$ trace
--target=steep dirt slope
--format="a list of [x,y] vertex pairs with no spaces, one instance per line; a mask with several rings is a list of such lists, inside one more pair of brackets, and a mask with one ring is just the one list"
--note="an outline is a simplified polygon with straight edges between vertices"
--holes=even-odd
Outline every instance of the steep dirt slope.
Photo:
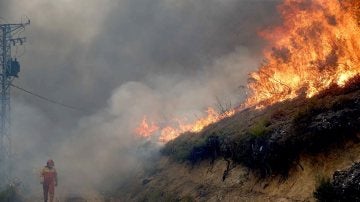
[[215,161],[212,165],[205,161],[193,166],[185,164],[176,163],[166,158],[162,158],[152,172],[141,172],[131,183],[127,184],[128,192],[119,191],[117,201],[159,201],[163,200],[168,201],[316,201],[313,197],[313,193],[320,178],[325,177],[330,177],[334,172],[351,166],[354,162],[359,160],[360,144],[348,143],[342,147],[331,151],[313,156],[305,155],[301,156],[299,163],[302,166],[293,167],[290,172],[289,177],[285,179],[280,176],[271,176],[265,179],[261,179],[240,164],[231,169],[226,179],[223,182],[222,177],[227,164],[225,160],[220,159]]
[[247,109],[240,112],[232,117],[221,121],[208,127],[198,134],[189,133],[181,136],[165,145],[161,159],[120,186],[115,195],[115,201],[314,201],[313,194],[318,182],[325,177],[331,177],[334,172],[351,166],[354,162],[359,161],[360,143],[360,77],[356,77],[344,88],[333,86],[319,95],[309,99],[301,98],[274,105],[263,110]]

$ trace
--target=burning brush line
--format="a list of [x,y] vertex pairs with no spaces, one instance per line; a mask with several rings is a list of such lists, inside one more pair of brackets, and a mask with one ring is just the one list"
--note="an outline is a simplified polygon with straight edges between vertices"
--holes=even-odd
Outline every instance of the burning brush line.
[[247,101],[247,105],[252,105],[267,106],[285,100],[294,98],[300,95],[304,95],[309,98],[317,94],[331,85],[335,84],[342,86],[351,78],[360,73],[360,38],[359,15],[359,2],[351,0],[314,0],[310,1],[306,0],[285,0],[278,8],[283,20],[282,25],[262,32],[259,34],[269,41],[269,46],[265,48],[264,53],[265,62],[257,71],[250,74],[251,80],[249,87],[252,93]]
[[[344,86],[348,80],[360,73],[360,2],[351,0],[286,0],[277,7],[283,19],[282,25],[262,31],[258,34],[269,42],[263,51],[264,61],[257,71],[251,73],[248,86],[251,92],[243,106],[248,107],[253,106],[261,108],[286,100],[301,96],[310,98],[332,85]],[[136,130],[137,134],[143,137],[149,137],[159,133],[160,142],[167,142],[188,131],[193,132],[199,132],[205,127],[232,115],[242,107],[220,114],[210,107],[207,111],[207,115],[191,123],[178,122],[177,126],[170,126],[160,127],[144,118]]]
[[230,110],[224,113],[220,113],[216,112],[217,111],[210,107],[206,111],[208,115],[191,123],[187,123],[179,119],[175,119],[175,124],[172,126],[159,127],[158,125],[153,122],[148,120],[145,115],[140,124],[135,130],[136,134],[142,137],[147,138],[151,137],[157,134],[159,142],[165,143],[177,137],[181,134],[187,132],[199,132],[205,127],[211,124],[219,121],[223,119],[231,116],[235,114],[235,110]]

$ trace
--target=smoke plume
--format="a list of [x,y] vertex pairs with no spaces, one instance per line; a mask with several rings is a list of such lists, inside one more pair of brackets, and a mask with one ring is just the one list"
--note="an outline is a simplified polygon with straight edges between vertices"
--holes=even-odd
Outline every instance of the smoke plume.
[[258,67],[263,43],[255,34],[266,25],[278,23],[279,18],[276,12],[277,1],[259,0],[255,1],[215,0],[155,0],[151,1],[141,0],[81,0],[77,1],[63,0],[54,1],[38,0],[29,1],[17,0],[6,0],[1,2],[0,17],[10,22],[18,22],[23,15],[31,18],[31,23],[24,34],[28,38],[26,45],[13,50],[22,66],[20,78],[15,80],[16,84],[37,93],[86,110],[85,112],[68,109],[48,103],[14,89],[12,100],[12,121],[13,147],[15,163],[14,174],[23,181],[24,187],[36,195],[41,192],[36,173],[45,163],[48,158],[53,158],[59,174],[59,193],[64,195],[72,193],[86,193],[102,186],[110,178],[120,181],[129,171],[142,165],[144,158],[151,158],[138,151],[142,141],[134,136],[134,129],[144,115],[160,122],[166,122],[175,117],[186,117],[193,119],[202,114],[206,107],[217,105],[216,97],[226,103],[231,102],[234,106],[243,101],[247,92],[242,86],[247,84],[247,74]]

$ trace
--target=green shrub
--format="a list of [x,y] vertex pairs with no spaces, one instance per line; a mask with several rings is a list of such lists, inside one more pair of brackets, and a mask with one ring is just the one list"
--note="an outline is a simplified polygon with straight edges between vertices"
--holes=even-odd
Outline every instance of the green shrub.
[[215,134],[207,135],[202,135],[189,133],[183,135],[172,141],[168,142],[165,146],[161,151],[162,154],[169,156],[174,160],[178,162],[184,162],[186,161],[192,164],[196,164],[195,163],[205,159],[210,159],[214,160],[218,156],[220,152],[220,147],[219,136]]
[[269,124],[270,126],[270,121],[267,119],[263,119],[259,121],[249,128],[248,133],[256,137],[260,137],[266,134],[269,130],[268,129]]
[[161,153],[165,155],[169,156],[174,160],[181,163],[182,162],[186,161],[190,155],[191,151],[194,147],[195,146],[195,142],[199,142],[197,143],[200,144],[201,140],[199,140],[195,141],[194,139],[200,138],[198,137],[191,137],[195,135],[191,133],[187,133],[182,135],[175,139],[167,143],[163,149],[162,147]]

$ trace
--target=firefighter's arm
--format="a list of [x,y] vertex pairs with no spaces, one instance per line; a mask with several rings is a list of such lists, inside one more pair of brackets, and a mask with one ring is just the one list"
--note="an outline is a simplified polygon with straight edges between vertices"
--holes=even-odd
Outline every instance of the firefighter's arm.
[[44,169],[41,169],[40,174],[40,183],[43,184],[44,182]]
[[59,185],[58,184],[58,182],[57,171],[55,169],[55,186]]

